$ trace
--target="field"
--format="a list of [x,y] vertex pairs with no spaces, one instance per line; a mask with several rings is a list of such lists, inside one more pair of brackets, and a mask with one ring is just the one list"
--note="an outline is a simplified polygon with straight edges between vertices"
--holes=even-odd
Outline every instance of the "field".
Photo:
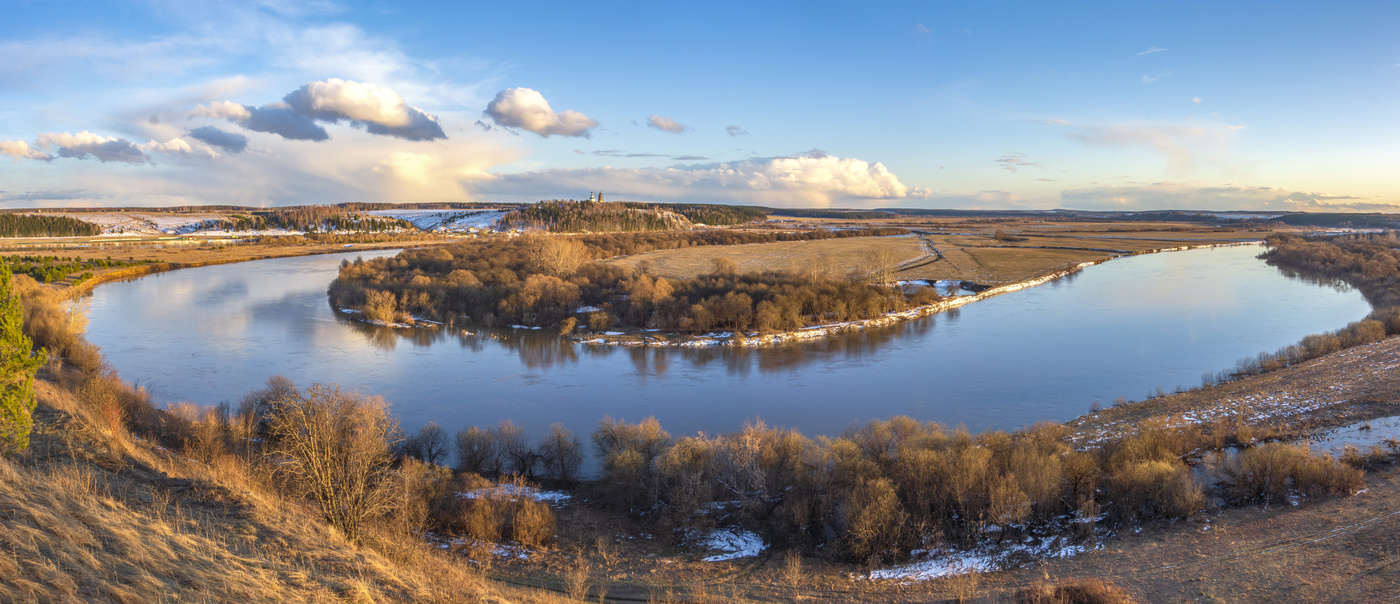
[[660,251],[610,260],[625,267],[648,263],[653,274],[676,278],[711,272],[716,259],[726,257],[737,263],[741,271],[776,270],[812,271],[832,276],[869,273],[872,253],[881,248],[893,252],[901,269],[894,276],[899,279],[962,280],[992,286],[1014,283],[1061,270],[1086,262],[1096,262],[1120,255],[1192,245],[1236,243],[1262,239],[1266,232],[1161,223],[1038,223],[1021,221],[991,224],[904,219],[853,221],[810,220],[776,224],[783,227],[822,226],[889,226],[910,228],[924,234],[919,237],[858,238],[802,242],[690,248]]
[[[443,237],[424,233],[414,236],[401,236],[388,241],[351,244],[285,240],[273,238],[266,242],[231,243],[227,241],[188,238],[172,239],[149,239],[126,242],[106,242],[88,247],[72,247],[72,241],[52,242],[50,246],[40,244],[0,250],[0,255],[18,255],[43,254],[90,259],[110,258],[137,261],[149,260],[158,264],[127,268],[115,268],[95,271],[95,279],[82,283],[83,287],[90,287],[107,280],[156,271],[207,265],[286,257],[410,247],[443,243]],[[68,282],[58,282],[57,287],[69,287]]]
[[870,255],[878,250],[888,250],[899,263],[913,261],[926,255],[920,239],[910,236],[897,237],[867,237],[725,246],[702,246],[672,250],[665,250],[619,258],[609,261],[620,265],[633,267],[644,261],[649,263],[654,274],[672,278],[685,278],[714,271],[714,260],[727,258],[735,262],[741,272],[776,270],[812,271],[836,277],[843,276],[850,271],[865,272]]

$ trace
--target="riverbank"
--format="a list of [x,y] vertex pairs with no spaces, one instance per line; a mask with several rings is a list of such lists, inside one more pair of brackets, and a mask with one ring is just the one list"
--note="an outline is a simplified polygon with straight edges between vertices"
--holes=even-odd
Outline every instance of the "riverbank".
[[[947,297],[937,302],[902,311],[893,312],[876,318],[825,325],[809,326],[795,330],[771,334],[722,332],[715,332],[699,335],[640,329],[625,329],[566,336],[570,341],[586,345],[665,347],[697,347],[726,346],[750,348],[780,345],[816,340],[847,332],[878,328],[951,310],[971,303],[1041,285],[1076,273],[1086,268],[1119,258],[1150,254],[1214,248],[1259,245],[1260,241],[1200,244],[1118,253],[1105,259],[1082,262],[1064,269],[1021,281],[986,289],[971,295]],[[540,328],[517,327],[524,329]]]
[[[436,239],[346,244],[336,243],[310,243],[302,245],[281,245],[252,243],[227,246],[176,249],[144,248],[120,250],[136,260],[152,260],[150,264],[97,272],[93,277],[76,284],[60,283],[50,285],[70,298],[87,294],[98,285],[131,279],[152,274],[190,268],[282,258],[355,252],[412,248],[444,242]],[[97,250],[63,250],[61,254],[83,257],[109,257],[112,250]]]

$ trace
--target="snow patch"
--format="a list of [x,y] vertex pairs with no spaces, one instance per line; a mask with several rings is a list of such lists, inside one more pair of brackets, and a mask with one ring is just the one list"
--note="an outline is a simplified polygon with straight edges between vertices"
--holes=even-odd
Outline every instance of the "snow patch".
[[523,487],[511,484],[504,484],[494,488],[486,488],[465,492],[457,492],[458,497],[469,499],[488,496],[500,489],[506,496],[532,499],[536,501],[558,505],[562,505],[573,498],[570,494],[560,491],[543,490],[532,487]]
[[[1057,538],[1037,543],[1005,544],[999,547],[990,544],[968,551],[946,550],[918,551],[913,553],[925,555],[928,559],[904,565],[872,571],[867,578],[874,580],[922,581],[975,572],[987,572],[1009,568],[1011,559],[1039,559],[1068,557],[1090,550],[1085,545],[1067,544]],[[1101,544],[1092,549],[1100,549]]]
[[721,552],[702,559],[706,562],[716,562],[756,556],[767,547],[763,540],[755,533],[738,529],[718,529],[710,533],[702,543],[706,549]]

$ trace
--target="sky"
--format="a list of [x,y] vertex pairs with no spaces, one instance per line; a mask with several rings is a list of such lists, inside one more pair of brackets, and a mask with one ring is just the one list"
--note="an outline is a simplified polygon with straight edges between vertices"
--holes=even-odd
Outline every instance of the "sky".
[[0,0],[0,207],[231,205],[268,206],[349,202],[532,201],[605,195],[608,200],[747,204],[779,207],[1146,210],[1400,211],[1400,2],[763,2],[417,3],[268,0],[261,2]]

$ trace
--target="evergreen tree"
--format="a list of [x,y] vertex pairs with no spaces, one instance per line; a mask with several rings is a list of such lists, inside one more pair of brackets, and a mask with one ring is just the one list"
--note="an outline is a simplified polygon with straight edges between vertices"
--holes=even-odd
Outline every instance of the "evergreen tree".
[[20,300],[13,290],[12,273],[6,261],[0,257],[0,454],[27,449],[32,423],[31,415],[36,403],[33,384],[36,372],[47,360],[45,351],[34,352],[31,340],[23,334],[23,310]]

